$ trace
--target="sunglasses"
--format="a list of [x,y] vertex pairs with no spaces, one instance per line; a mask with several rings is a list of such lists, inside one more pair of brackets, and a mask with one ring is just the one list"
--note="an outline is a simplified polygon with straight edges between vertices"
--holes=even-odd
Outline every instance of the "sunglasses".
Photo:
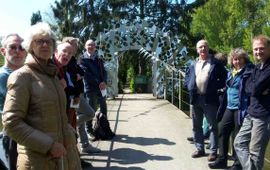
[[7,47],[10,49],[16,51],[25,51],[25,50],[20,44],[19,46],[15,45],[11,45]]

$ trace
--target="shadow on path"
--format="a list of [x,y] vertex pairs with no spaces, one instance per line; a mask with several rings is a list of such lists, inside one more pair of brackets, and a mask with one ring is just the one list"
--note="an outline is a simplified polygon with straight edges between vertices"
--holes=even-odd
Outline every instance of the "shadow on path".
[[135,144],[143,146],[155,145],[159,144],[170,145],[174,145],[177,143],[172,142],[167,139],[161,138],[153,138],[137,137],[130,137],[127,135],[118,135],[120,134],[116,135],[114,139],[113,140],[113,141],[118,142],[126,143],[131,144]]
[[[121,149],[116,149],[112,151],[108,152],[103,152],[99,155],[108,155],[109,153],[110,159],[110,164],[113,163],[121,164],[123,165],[136,164],[143,163],[149,161],[167,161],[172,160],[172,157],[168,156],[155,155],[149,154],[143,151],[129,148],[119,148]],[[107,160],[98,159],[97,155],[96,154],[95,158],[88,158],[84,159],[87,161],[94,162],[106,162]],[[111,167],[108,164],[106,168],[108,169]],[[141,169],[140,167],[138,170]]]

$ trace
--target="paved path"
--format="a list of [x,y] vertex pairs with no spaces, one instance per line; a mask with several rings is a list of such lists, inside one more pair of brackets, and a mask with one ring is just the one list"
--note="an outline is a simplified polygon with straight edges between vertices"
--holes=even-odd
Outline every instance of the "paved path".
[[178,109],[168,102],[164,100],[156,99],[150,94],[124,94],[113,100],[108,101],[109,120],[112,128],[117,135],[112,141],[97,141],[92,144],[103,150],[103,152],[95,155],[85,155],[81,156],[87,161],[91,162],[94,168],[88,168],[92,170],[207,170],[208,166],[207,157],[194,159],[190,157],[196,148],[185,139],[191,135],[191,119]]

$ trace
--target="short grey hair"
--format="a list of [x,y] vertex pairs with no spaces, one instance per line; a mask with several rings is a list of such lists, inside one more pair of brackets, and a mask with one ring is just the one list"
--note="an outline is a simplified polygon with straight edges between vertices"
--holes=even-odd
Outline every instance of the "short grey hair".
[[25,35],[25,40],[23,44],[23,45],[27,52],[32,53],[32,47],[31,45],[33,41],[36,38],[40,36],[48,35],[53,41],[53,48],[55,51],[56,47],[56,40],[57,40],[56,36],[52,30],[48,23],[42,22],[40,22],[36,24],[31,26]]
[[6,35],[5,35],[2,40],[1,43],[2,47],[6,48],[5,47],[7,46],[7,40],[8,38],[13,36],[18,37],[21,42],[23,41],[23,37],[22,39],[17,33],[11,33]]

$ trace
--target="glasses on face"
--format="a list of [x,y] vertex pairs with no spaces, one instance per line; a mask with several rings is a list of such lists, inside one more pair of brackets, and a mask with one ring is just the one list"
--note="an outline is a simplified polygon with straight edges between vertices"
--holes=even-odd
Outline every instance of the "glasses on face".
[[11,50],[18,51],[25,51],[25,50],[21,45],[17,46],[19,45],[11,45],[7,47]]
[[38,45],[41,46],[45,44],[49,46],[53,44],[53,43],[52,39],[37,39],[33,41]]

